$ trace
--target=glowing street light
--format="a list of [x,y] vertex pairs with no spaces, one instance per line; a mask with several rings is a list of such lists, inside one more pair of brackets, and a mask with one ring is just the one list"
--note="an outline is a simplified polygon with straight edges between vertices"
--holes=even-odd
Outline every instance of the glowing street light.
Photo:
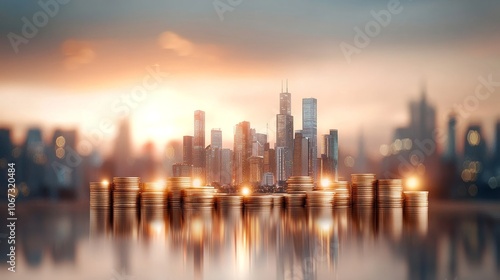
[[321,181],[321,186],[324,188],[329,187],[331,183],[331,181],[327,178],[323,178]]
[[195,178],[194,180],[193,178],[192,186],[195,187],[201,187],[202,183],[201,179],[197,178]]

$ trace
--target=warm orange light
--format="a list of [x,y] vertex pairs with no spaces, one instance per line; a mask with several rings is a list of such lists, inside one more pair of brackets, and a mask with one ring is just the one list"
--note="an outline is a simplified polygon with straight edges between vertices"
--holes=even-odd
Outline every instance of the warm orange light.
[[419,186],[419,182],[418,178],[414,177],[411,177],[406,180],[406,187],[409,189],[415,189]]
[[108,181],[104,179],[105,180],[102,180],[101,184],[105,186],[108,186],[109,184],[109,182]]
[[250,194],[250,189],[247,187],[243,187],[241,191],[244,197],[245,196],[246,196]]
[[201,187],[202,183],[201,179],[197,178],[195,178],[194,180],[193,178],[192,186],[195,187]]
[[325,188],[330,186],[331,182],[328,178],[323,178],[321,181],[321,186]]

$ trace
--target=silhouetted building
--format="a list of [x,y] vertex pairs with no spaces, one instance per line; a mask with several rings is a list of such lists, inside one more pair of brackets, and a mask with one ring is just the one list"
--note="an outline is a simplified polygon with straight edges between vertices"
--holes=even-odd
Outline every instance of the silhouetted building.
[[317,156],[318,158],[317,149],[317,100],[314,98],[304,98],[302,101],[302,135],[309,140],[309,174],[316,182],[317,178]]
[[50,196],[57,198],[58,197],[74,198],[77,197],[77,191],[79,186],[78,183],[81,179],[81,173],[83,169],[82,163],[83,159],[76,151],[76,130],[65,130],[57,129],[54,133],[47,152],[47,157],[49,161],[48,169],[46,175],[48,189]]
[[309,145],[310,143],[308,138],[304,137],[301,130],[297,130],[295,133],[294,145],[293,162],[293,176],[309,176],[309,166],[310,168],[309,161],[310,163],[309,155],[310,157],[309,151],[310,153]]
[[201,179],[205,179],[205,169],[206,165],[205,160],[206,160],[205,153],[205,112],[197,109],[194,113],[194,127],[193,150],[193,176]]
[[114,165],[113,176],[122,177],[131,176],[136,173],[132,169],[134,162],[132,145],[131,140],[131,134],[129,120],[125,119],[121,121],[118,132],[115,142],[113,156]]
[[448,120],[447,133],[447,145],[445,155],[445,159],[449,161],[455,161],[456,159],[456,124],[457,122],[455,113],[451,113]]
[[206,149],[206,183],[209,184],[216,183],[220,183],[221,179],[221,149],[217,147],[213,148],[210,144]]
[[236,185],[240,184],[244,182],[249,182],[250,177],[250,170],[249,159],[252,151],[251,147],[252,141],[250,129],[250,122],[244,121],[236,125],[234,140],[233,168],[234,184]]
[[[0,178],[3,182],[7,182],[9,177],[8,176],[9,163],[15,163],[13,156],[14,148],[11,138],[11,130],[2,128],[0,131],[0,169],[1,175],[0,173]],[[6,184],[1,184],[0,189],[0,197],[4,197],[7,193],[7,189],[8,185]]]
[[45,149],[45,146],[43,142],[41,129],[37,128],[33,128],[28,130],[25,142],[22,146],[19,168],[16,168],[16,172],[18,176],[18,184],[16,184],[20,191],[20,197],[27,197],[48,196],[48,189],[44,187],[45,175],[45,167],[48,161]]
[[486,162],[486,157],[487,147],[485,139],[482,134],[480,125],[470,125],[467,129],[464,138],[464,153],[461,174],[461,178],[465,184],[469,195],[476,196],[480,190],[478,188],[484,182],[482,176],[484,173],[484,169]]
[[330,178],[331,180],[338,181],[338,171],[339,153],[338,148],[339,150],[338,134],[338,130],[334,129],[330,129],[329,134],[324,135],[324,143],[323,141],[324,147],[323,146],[324,153],[324,157],[322,157],[322,177]]

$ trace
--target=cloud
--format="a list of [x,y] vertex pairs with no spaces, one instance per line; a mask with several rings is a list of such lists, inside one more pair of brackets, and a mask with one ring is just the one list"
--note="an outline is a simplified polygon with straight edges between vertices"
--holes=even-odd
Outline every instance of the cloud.
[[188,40],[175,33],[170,31],[167,31],[160,34],[158,38],[158,42],[161,48],[173,51],[180,56],[188,56],[192,54],[194,49],[194,45]]
[[85,41],[81,41],[70,39],[63,42],[61,46],[61,50],[64,57],[64,65],[66,69],[70,70],[74,70],[78,68],[83,65],[91,63],[95,58],[95,52],[90,43]]

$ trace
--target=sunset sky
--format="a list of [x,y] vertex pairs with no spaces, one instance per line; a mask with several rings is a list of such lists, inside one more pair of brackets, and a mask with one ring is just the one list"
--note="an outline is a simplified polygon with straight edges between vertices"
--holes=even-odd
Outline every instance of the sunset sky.
[[[14,126],[15,141],[22,141],[26,128],[41,125],[49,137],[55,127],[80,129],[82,137],[98,126],[103,119],[117,120],[119,116],[111,108],[140,85],[151,67],[170,74],[130,111],[134,141],[138,146],[151,139],[161,148],[166,141],[193,134],[193,112],[198,109],[206,111],[207,146],[210,140],[210,128],[222,128],[225,147],[232,148],[233,128],[236,123],[247,119],[258,132],[269,132],[270,142],[275,143],[275,117],[279,109],[279,94],[282,80],[288,79],[295,129],[301,129],[301,98],[312,97],[318,98],[318,135],[326,134],[331,127],[339,129],[341,147],[355,154],[358,135],[362,129],[367,141],[367,152],[377,156],[379,145],[389,143],[394,128],[408,123],[408,101],[419,98],[422,85],[426,88],[430,102],[438,107],[438,127],[445,127],[447,116],[455,104],[461,104],[474,93],[480,76],[500,82],[500,1],[430,0],[400,1],[400,13],[391,14],[391,19],[359,54],[352,55],[350,64],[339,47],[342,42],[354,45],[355,28],[364,29],[366,24],[375,19],[370,11],[388,10],[388,0],[339,1],[319,0],[245,0],[219,16],[213,3],[234,3],[239,1],[162,0],[144,1],[124,0],[120,1],[74,0],[61,6],[34,35],[18,45],[18,53],[11,43],[12,34],[23,36],[23,16],[33,23],[33,16],[43,10],[36,1],[19,0],[0,2],[0,126]],[[462,143],[464,127],[471,122],[481,122],[491,145],[494,124],[500,116],[500,84],[488,99],[480,102],[469,118],[459,118],[458,142]],[[114,139],[114,134],[109,132],[105,145]]]

